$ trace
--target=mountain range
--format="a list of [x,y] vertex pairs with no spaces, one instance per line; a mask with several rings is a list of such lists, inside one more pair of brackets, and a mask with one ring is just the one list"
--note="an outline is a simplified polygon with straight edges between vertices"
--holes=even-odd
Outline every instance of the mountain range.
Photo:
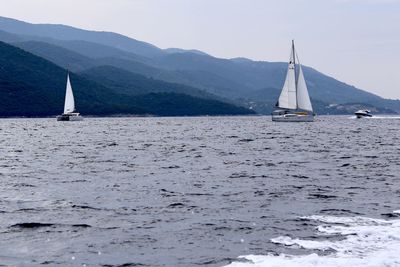
[[[177,48],[161,49],[151,44],[133,39],[116,33],[89,31],[62,25],[40,24],[32,24],[0,16],[0,48],[2,52],[0,56],[0,99],[6,101],[8,110],[0,110],[0,116],[19,115],[31,116],[50,115],[61,111],[62,107],[66,70],[72,71],[75,82],[77,103],[79,111],[97,115],[108,114],[198,115],[270,113],[274,107],[284,80],[287,63],[254,61],[244,58],[225,59],[217,58],[197,50],[186,50]],[[385,99],[352,86],[325,75],[310,67],[303,67],[315,111],[319,114],[346,114],[354,112],[354,108],[365,107],[372,109],[376,113],[400,113],[400,101]],[[38,93],[43,100],[28,104],[24,99],[34,98]],[[48,101],[53,101],[46,108],[38,106]],[[10,112],[15,109],[13,105],[22,108],[20,112]],[[6,59],[4,53],[9,55]]]

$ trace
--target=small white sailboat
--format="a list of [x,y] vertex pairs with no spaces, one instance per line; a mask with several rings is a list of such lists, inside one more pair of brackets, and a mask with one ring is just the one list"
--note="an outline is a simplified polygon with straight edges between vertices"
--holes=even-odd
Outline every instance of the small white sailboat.
[[75,103],[71,84],[69,74],[69,72],[67,76],[66,94],[65,98],[64,111],[62,115],[57,116],[57,121],[79,121],[83,120],[83,117],[79,115],[81,114],[76,112],[75,107]]
[[302,68],[297,55],[294,44],[292,40],[292,49],[285,82],[281,92],[280,96],[276,105],[277,109],[272,112],[272,121],[287,122],[312,122],[314,119],[314,114],[307,87]]

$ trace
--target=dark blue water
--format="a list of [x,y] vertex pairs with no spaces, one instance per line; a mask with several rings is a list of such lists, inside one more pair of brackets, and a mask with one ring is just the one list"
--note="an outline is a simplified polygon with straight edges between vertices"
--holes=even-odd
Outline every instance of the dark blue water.
[[[318,117],[315,123],[272,123],[268,117],[139,118],[87,118],[84,122],[61,123],[51,119],[0,119],[0,265],[23,266],[223,266],[237,261],[239,255],[305,255],[316,253],[322,257],[335,253],[330,250],[314,252],[305,246],[290,247],[282,241],[270,242],[274,238],[286,236],[300,239],[317,240],[321,235],[315,231],[322,221],[299,218],[314,215],[352,218],[367,217],[391,221],[398,215],[392,211],[400,209],[400,119],[351,119],[339,116]],[[332,240],[344,239],[335,235]]]

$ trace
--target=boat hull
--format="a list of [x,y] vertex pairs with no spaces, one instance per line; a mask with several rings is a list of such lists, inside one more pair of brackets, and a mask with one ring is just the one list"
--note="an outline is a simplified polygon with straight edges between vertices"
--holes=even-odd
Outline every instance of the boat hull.
[[57,121],[82,121],[83,119],[83,117],[79,115],[74,115],[65,114],[57,116]]
[[281,122],[313,122],[314,120],[314,114],[304,111],[281,110],[280,110],[275,110],[272,114],[272,121]]
[[362,114],[361,114],[355,114],[358,119],[363,118],[369,118],[373,116],[369,114],[368,115]]
[[372,116],[369,112],[356,112],[355,114],[358,119],[363,118],[373,117]]
[[279,122],[313,122],[314,120],[314,116],[312,115],[297,115],[293,116],[281,115],[273,115],[272,117],[272,121]]

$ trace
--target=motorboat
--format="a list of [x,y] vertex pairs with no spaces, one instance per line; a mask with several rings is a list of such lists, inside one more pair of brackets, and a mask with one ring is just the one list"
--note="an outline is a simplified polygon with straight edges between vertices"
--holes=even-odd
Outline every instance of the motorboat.
[[364,110],[359,110],[355,112],[356,117],[359,118],[372,117],[371,111],[370,110],[362,109]]

